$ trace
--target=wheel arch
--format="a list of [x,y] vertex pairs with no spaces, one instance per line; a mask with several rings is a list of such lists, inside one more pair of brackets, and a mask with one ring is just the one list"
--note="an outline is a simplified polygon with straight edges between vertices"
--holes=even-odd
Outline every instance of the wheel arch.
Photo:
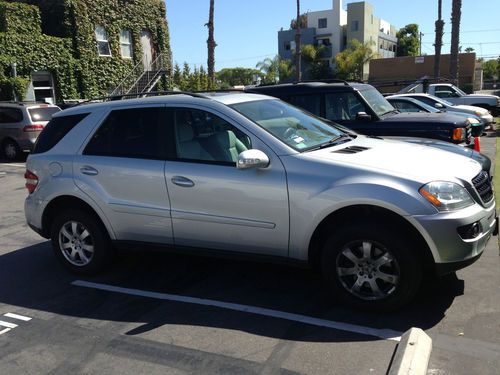
[[308,256],[309,264],[315,269],[319,268],[321,261],[321,251],[327,238],[332,232],[331,228],[341,228],[342,225],[352,220],[359,220],[360,217],[367,219],[381,221],[388,221],[393,228],[399,232],[403,231],[413,238],[416,243],[418,248],[422,250],[417,252],[417,255],[420,259],[425,270],[432,270],[434,262],[432,253],[426,241],[422,235],[407,219],[391,210],[375,205],[364,204],[362,205],[354,205],[343,207],[331,213],[327,216],[318,224],[311,237],[308,250]]
[[57,213],[64,209],[72,208],[84,211],[95,217],[95,218],[107,231],[109,236],[113,239],[114,234],[112,229],[105,219],[104,220],[90,204],[78,197],[70,195],[62,195],[64,196],[59,196],[50,201],[45,208],[42,215],[42,235],[49,239],[52,223]]

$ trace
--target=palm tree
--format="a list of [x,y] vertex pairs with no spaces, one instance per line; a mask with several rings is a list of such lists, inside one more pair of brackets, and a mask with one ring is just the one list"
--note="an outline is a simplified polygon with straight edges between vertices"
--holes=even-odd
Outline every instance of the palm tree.
[[451,80],[456,84],[458,84],[458,68],[459,60],[458,62],[459,44],[460,23],[461,15],[461,10],[462,0],[452,0],[452,10],[451,19],[452,27],[451,34],[450,67],[450,71]]
[[443,32],[444,26],[444,22],[442,19],[442,0],[438,0],[438,19],[435,23],[435,34],[436,32],[435,41],[435,50],[434,73],[434,77],[436,80],[439,79],[440,73],[440,64],[441,52]]
[[208,27],[208,37],[207,42],[208,56],[207,60],[208,78],[208,85],[211,90],[215,87],[215,73],[214,69],[215,61],[215,48],[217,45],[214,39],[214,0],[210,0],[209,15],[209,19],[207,24],[204,25]]
[[300,0],[297,0],[297,10],[296,25],[297,25],[295,37],[296,47],[296,56],[295,54],[296,62],[296,77],[297,81],[301,81],[301,43],[300,22]]

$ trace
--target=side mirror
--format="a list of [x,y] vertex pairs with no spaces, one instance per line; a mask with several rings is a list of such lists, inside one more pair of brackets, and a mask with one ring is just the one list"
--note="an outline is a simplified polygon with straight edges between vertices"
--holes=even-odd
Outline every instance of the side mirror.
[[438,109],[442,109],[445,107],[440,103],[436,103],[435,102],[434,107]]
[[359,112],[356,114],[356,118],[357,120],[366,121],[371,121],[372,119],[371,115],[369,115],[365,112]]
[[265,168],[269,165],[270,161],[267,155],[263,152],[259,150],[254,149],[250,149],[242,152],[238,155],[237,165],[237,169],[260,168]]

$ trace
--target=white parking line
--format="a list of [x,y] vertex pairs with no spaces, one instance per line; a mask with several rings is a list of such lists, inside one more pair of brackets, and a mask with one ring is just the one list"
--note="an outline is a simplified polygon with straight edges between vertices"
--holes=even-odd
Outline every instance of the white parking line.
[[25,168],[26,166],[25,164],[11,163],[2,163],[0,164],[2,167],[6,166],[10,166],[14,167]]
[[18,325],[16,324],[3,321],[0,320],[0,326],[3,326],[11,329],[17,327]]
[[1,335],[10,331],[11,329],[10,328],[6,328],[0,331],[0,335]]
[[356,333],[366,335],[373,336],[387,340],[400,341],[402,333],[400,332],[388,329],[379,329],[363,326],[346,323],[327,320],[308,316],[270,309],[247,305],[237,304],[214,300],[191,297],[140,290],[120,287],[104,284],[90,282],[77,280],[71,283],[72,285],[119,293],[150,298],[202,305],[215,307],[259,315],[272,317],[311,325]]
[[30,321],[32,318],[16,314],[12,313],[7,313],[3,315],[6,317],[7,317],[20,320],[26,321]]

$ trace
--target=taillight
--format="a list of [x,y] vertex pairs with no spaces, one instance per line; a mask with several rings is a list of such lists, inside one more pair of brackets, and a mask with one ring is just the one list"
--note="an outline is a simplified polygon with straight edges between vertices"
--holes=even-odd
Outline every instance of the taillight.
[[26,182],[25,187],[28,189],[29,193],[30,194],[34,192],[38,184],[38,177],[32,172],[28,170],[27,169],[24,176],[26,180]]
[[40,131],[44,129],[44,125],[38,124],[35,124],[31,125],[27,125],[23,127],[23,131],[25,132],[29,132]]
[[459,141],[463,139],[464,137],[465,136],[462,128],[457,128],[453,130],[452,139],[456,141]]

